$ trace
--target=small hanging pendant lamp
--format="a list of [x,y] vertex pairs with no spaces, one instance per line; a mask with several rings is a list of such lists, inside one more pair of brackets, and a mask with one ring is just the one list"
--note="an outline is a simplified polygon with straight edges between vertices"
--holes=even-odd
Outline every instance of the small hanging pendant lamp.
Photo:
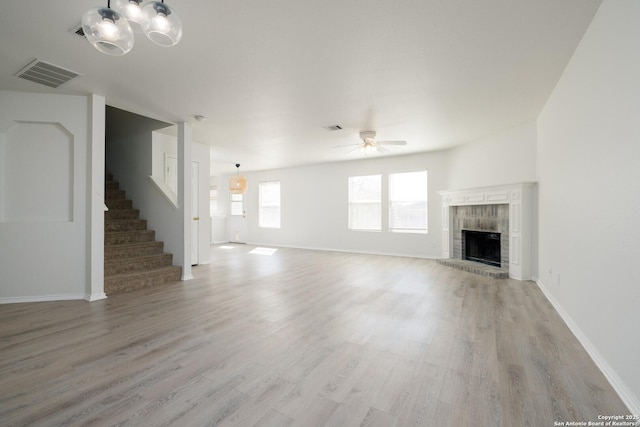
[[135,33],[142,33],[142,8],[141,4],[144,0],[113,0],[114,3],[113,8],[123,16],[130,24],[132,28]]
[[120,56],[126,54],[132,49],[134,42],[134,36],[133,31],[128,21],[116,11],[110,7],[110,0],[108,0],[107,7],[103,8],[91,9],[84,14],[82,21],[82,29],[88,41],[98,50],[109,55]]
[[145,35],[153,42],[164,47],[170,47],[175,45],[181,40],[183,31],[182,24],[180,19],[172,8],[162,1],[152,1],[145,4],[142,8],[142,28]]
[[229,182],[229,189],[230,193],[235,194],[242,194],[246,191],[247,187],[247,179],[239,174],[239,170],[240,164],[235,164],[237,171],[237,175],[230,177]]

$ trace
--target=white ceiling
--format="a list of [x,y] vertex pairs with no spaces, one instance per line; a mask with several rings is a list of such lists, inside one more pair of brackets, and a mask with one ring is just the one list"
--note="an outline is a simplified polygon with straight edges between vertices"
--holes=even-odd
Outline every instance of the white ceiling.
[[[212,174],[233,172],[236,161],[247,171],[342,160],[349,149],[333,146],[359,142],[359,130],[375,130],[382,140],[406,140],[408,145],[390,147],[393,155],[442,149],[468,142],[500,130],[535,120],[599,6],[601,0],[277,0],[167,0],[184,22],[184,39],[173,48],[158,47],[138,33],[132,52],[119,58],[102,54],[69,30],[77,28],[87,8],[105,6],[108,0],[30,0],[3,2],[0,18],[0,89],[75,94],[97,93],[105,96],[108,105],[163,121],[192,123],[194,140],[211,145],[214,163]],[[36,57],[83,74],[56,90],[14,77],[17,72]],[[323,126],[338,124],[344,130],[329,132]],[[208,119],[201,123],[193,119],[198,114]]]

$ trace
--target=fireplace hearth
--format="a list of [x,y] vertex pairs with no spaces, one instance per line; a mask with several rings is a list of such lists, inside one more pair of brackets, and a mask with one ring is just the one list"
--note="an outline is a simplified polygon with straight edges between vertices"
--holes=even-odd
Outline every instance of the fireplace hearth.
[[461,230],[462,245],[462,259],[481,263],[497,267],[501,267],[501,233],[469,230]]
[[[535,195],[536,183],[517,183],[513,184],[457,190],[441,191],[443,212],[442,218],[443,226],[443,264],[458,268],[478,274],[489,275],[484,272],[493,272],[506,273],[508,277],[520,280],[532,280],[532,245],[531,234],[532,222],[531,213]],[[471,248],[467,249],[462,243],[462,230],[483,232],[493,234],[490,239],[497,243],[495,237],[499,236],[500,257],[483,254],[476,256]],[[465,259],[462,252],[476,258],[489,258],[490,263],[482,263]]]

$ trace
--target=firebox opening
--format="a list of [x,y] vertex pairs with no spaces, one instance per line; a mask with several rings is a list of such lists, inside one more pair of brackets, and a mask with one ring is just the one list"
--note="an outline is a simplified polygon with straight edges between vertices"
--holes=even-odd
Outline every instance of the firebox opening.
[[501,267],[501,233],[466,230],[462,230],[462,237],[463,259],[478,262],[497,267]]

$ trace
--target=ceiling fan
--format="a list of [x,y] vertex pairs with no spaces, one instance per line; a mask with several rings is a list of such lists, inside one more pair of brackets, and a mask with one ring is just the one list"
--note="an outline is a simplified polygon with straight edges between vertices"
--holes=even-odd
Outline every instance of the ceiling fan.
[[375,139],[376,135],[376,131],[361,131],[359,135],[362,140],[361,143],[336,146],[333,148],[354,146],[355,148],[346,154],[347,155],[357,151],[362,151],[366,155],[376,152],[391,152],[385,146],[396,145],[394,146],[406,145],[407,141],[378,141]]

